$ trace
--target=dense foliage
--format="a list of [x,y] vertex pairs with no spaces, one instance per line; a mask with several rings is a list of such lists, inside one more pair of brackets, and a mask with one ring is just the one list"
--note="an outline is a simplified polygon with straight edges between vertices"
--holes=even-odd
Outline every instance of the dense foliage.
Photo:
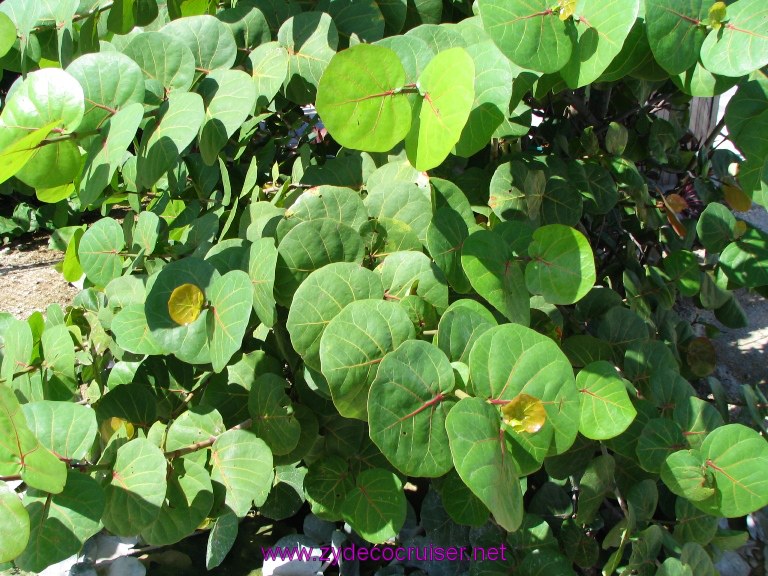
[[[0,156],[5,236],[42,225],[56,229],[53,242],[67,251],[60,270],[70,282],[85,277],[85,288],[66,311],[55,305],[22,321],[0,313],[0,560],[34,572],[75,553],[100,529],[163,546],[208,530],[207,566],[223,562],[244,519],[302,529],[304,545],[395,542],[408,546],[510,546],[505,560],[347,565],[348,573],[509,574],[714,574],[712,556],[743,543],[747,533],[721,528],[718,517],[739,518],[768,504],[768,444],[764,436],[766,398],[746,384],[739,400],[755,427],[732,422],[725,392],[713,377],[712,326],[692,325],[675,312],[676,297],[689,297],[730,327],[745,324],[733,287],[768,288],[768,237],[730,212],[768,199],[768,7],[764,0],[476,0],[246,0],[218,3],[214,0],[7,0],[0,4],[0,61],[7,89],[0,116]],[[692,97],[710,97],[738,85],[724,121],[741,156],[714,148],[715,134],[696,140],[688,129]]]

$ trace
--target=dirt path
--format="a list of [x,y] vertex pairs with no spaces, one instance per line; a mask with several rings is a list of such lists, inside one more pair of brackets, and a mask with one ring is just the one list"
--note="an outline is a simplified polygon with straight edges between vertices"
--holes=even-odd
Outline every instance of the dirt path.
[[55,302],[64,306],[69,305],[79,290],[71,285],[52,267],[64,257],[62,252],[47,249],[47,238],[41,237],[22,243],[0,248],[0,311],[9,312],[19,319],[24,319],[36,311],[44,311],[48,305]]

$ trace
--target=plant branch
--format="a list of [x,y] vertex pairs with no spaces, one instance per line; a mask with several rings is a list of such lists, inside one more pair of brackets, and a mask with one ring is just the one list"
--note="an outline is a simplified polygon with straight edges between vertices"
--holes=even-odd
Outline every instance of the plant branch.
[[[166,451],[164,454],[167,459],[172,459],[210,447],[218,439],[220,435],[216,435],[190,445],[171,451]],[[226,431],[249,429],[252,425],[252,419],[249,419],[234,426]]]

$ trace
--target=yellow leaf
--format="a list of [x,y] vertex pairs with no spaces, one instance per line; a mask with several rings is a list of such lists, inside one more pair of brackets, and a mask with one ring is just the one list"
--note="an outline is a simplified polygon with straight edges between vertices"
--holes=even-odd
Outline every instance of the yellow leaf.
[[185,325],[192,323],[198,318],[202,309],[204,302],[204,295],[200,288],[192,284],[187,283],[181,285],[174,289],[168,301],[168,311],[172,320],[178,324]]
[[132,423],[118,417],[112,417],[103,421],[100,426],[100,434],[104,443],[108,442],[112,435],[125,425],[126,434],[128,439],[132,438],[135,433],[135,429]]
[[560,20],[565,21],[574,14],[577,2],[577,0],[559,0],[559,4],[560,8],[559,16]]
[[712,29],[717,30],[721,27],[726,18],[727,11],[727,7],[726,3],[722,1],[718,1],[713,4],[709,10],[708,16],[709,24]]
[[741,220],[737,220],[734,231],[734,238],[737,239],[741,238],[747,230],[747,223]]
[[527,394],[521,393],[508,403],[503,406],[502,411],[504,422],[514,430],[519,433],[525,432],[530,433],[536,433],[542,428],[546,421],[546,412],[543,403],[539,399]]
[[740,211],[747,211],[751,208],[752,202],[751,198],[740,188],[736,186],[728,184],[723,184],[722,188],[726,201],[733,210]]

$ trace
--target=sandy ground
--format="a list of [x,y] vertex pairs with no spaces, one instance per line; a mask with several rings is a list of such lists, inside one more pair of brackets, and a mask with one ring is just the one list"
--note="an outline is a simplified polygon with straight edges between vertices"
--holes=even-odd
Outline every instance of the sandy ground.
[[42,237],[20,244],[16,244],[0,248],[0,311],[9,312],[18,318],[25,319],[35,311],[43,311],[50,303],[58,303],[64,306],[68,305],[79,290],[66,282],[53,266],[63,258],[63,253],[47,249],[47,238]]

